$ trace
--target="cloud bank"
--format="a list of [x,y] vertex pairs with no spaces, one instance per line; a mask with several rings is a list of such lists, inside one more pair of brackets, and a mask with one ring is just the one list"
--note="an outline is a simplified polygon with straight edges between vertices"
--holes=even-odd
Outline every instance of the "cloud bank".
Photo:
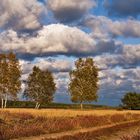
[[56,55],[58,54],[71,55],[75,56],[79,54],[80,55],[85,55],[91,53],[95,50],[95,41],[87,34],[79,29],[75,27],[71,27],[60,24],[51,24],[53,25],[44,26],[42,29],[37,32],[35,36],[19,36],[16,31],[11,30],[4,32],[3,31],[0,35],[0,43],[1,47],[0,50],[5,52],[9,50],[13,50],[13,51],[18,53],[18,54],[44,55]]
[[140,31],[139,33],[140,27],[140,21],[138,20],[126,19],[128,20],[115,20],[115,21],[108,18],[104,16],[88,16],[90,17],[86,18],[82,24],[87,27],[92,29],[93,33],[92,34],[93,37],[97,38],[101,38],[114,37],[112,38],[120,37],[120,36],[128,38],[129,37],[135,38],[139,38],[140,36]]

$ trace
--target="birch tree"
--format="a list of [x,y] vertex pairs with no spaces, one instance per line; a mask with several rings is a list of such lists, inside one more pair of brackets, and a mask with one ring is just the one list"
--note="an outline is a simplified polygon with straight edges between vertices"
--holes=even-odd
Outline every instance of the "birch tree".
[[38,67],[34,66],[32,73],[30,74],[27,80],[27,84],[24,94],[24,96],[30,99],[35,101],[36,103],[35,109],[39,109],[41,103],[48,103],[52,101],[53,100],[53,96],[55,92],[56,89],[53,76],[51,72],[47,70],[43,71]]
[[80,103],[81,109],[83,108],[83,103],[85,102],[89,102],[96,101],[98,97],[97,95],[98,87],[98,69],[94,62],[92,58],[88,58],[84,59],[80,58],[75,62],[75,69],[71,71],[69,75],[70,75],[70,79],[69,88],[68,88],[70,93],[72,102],[76,103]]
[[2,108],[6,108],[7,104],[8,97],[11,98],[15,98],[17,97],[17,93],[20,91],[21,87],[21,80],[20,82],[21,72],[19,62],[14,53],[10,52],[9,54],[0,54],[0,95],[2,104]]
[[[8,95],[11,99],[12,98],[16,99],[17,97],[17,93],[19,93],[21,89],[21,78],[20,80],[21,76],[21,72],[22,74],[20,67],[19,61],[16,57],[16,56],[13,52],[9,52],[11,53],[7,54],[8,64],[8,79],[7,90],[8,88],[7,93],[7,97]],[[6,97],[5,106],[6,108],[7,99]]]
[[4,108],[4,101],[6,97],[7,90],[8,76],[8,66],[6,58],[6,55],[4,54],[0,54],[0,92],[1,104],[1,108]]

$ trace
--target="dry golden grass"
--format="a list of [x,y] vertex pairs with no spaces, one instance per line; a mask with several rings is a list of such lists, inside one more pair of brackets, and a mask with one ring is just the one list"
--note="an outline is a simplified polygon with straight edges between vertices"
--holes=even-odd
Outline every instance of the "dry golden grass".
[[0,140],[8,140],[14,138],[26,137],[33,136],[37,136],[43,134],[62,132],[65,132],[74,130],[78,130],[86,128],[94,127],[95,128],[99,126],[104,126],[108,125],[119,124],[125,122],[137,121],[140,123],[140,112],[136,111],[126,111],[106,110],[86,110],[80,111],[82,110],[77,110],[47,109],[38,110],[32,109],[2,109],[4,110],[0,110]]
[[29,113],[36,116],[51,117],[71,117],[80,116],[78,115],[83,116],[91,115],[102,116],[106,115],[121,114],[125,114],[129,113],[134,114],[140,114],[140,111],[133,111],[125,110],[121,111],[115,110],[72,110],[68,109],[70,110],[60,109],[42,109],[38,110],[34,109],[4,109],[12,113]]

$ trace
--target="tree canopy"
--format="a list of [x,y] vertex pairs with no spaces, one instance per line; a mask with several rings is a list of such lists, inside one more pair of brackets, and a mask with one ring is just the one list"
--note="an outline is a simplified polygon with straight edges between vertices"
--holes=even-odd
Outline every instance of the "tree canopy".
[[44,102],[47,103],[51,102],[53,100],[53,96],[56,90],[56,86],[55,85],[53,76],[51,72],[47,70],[42,71],[39,67],[34,66],[33,69],[32,73],[29,76],[27,80],[27,86],[25,90],[24,96],[33,100],[37,103],[36,108],[39,108],[40,104]]
[[140,109],[140,94],[135,92],[129,92],[127,93],[126,93],[122,100],[123,106],[124,108],[129,109],[135,110],[136,109]]
[[75,62],[75,69],[71,71],[69,75],[70,75],[69,91],[70,93],[72,102],[79,103],[81,104],[81,109],[82,107],[82,103],[84,102],[88,102],[97,101],[98,96],[97,93],[99,87],[98,84],[98,72],[99,70],[95,64],[92,58],[88,58],[84,59],[80,58]]
[[19,62],[17,58],[16,59],[16,55],[11,52],[11,53],[8,54],[7,57],[9,61],[8,64],[8,71],[9,69],[8,74],[8,78],[9,76],[8,81],[9,79],[8,86],[8,93],[11,93],[12,98],[13,97],[17,97],[17,91],[18,93],[21,89],[21,82],[20,77],[21,79],[21,75],[22,71],[21,73]]
[[[6,107],[6,105],[8,97],[11,98],[15,98],[17,97],[17,93],[20,91],[21,87],[21,79],[20,81],[21,76],[21,72],[19,63],[18,59],[17,59],[15,54],[12,52],[5,54],[0,54],[0,96],[2,100],[2,108],[5,107]],[[5,104],[3,107],[3,100],[5,100]]]
[[7,94],[7,90],[8,76],[8,66],[7,59],[5,54],[0,54],[0,95],[1,99],[4,99],[5,97],[6,92]]

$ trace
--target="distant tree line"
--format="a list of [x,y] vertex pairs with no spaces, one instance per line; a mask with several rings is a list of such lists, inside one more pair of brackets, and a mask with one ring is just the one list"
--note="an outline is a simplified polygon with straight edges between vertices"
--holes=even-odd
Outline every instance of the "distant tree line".
[[[97,93],[99,88],[99,83],[98,85],[99,80],[98,75],[99,70],[95,64],[93,59],[91,58],[79,58],[75,63],[75,68],[69,72],[70,81],[68,87],[69,93],[71,97],[71,101],[75,103],[79,103],[82,110],[83,106],[83,103],[91,102],[93,101],[97,101],[98,97]],[[21,92],[21,77],[22,73],[19,61],[16,56],[13,52],[9,52],[11,53],[0,54],[0,92],[1,106],[2,108],[6,108],[8,99],[16,100],[17,99],[17,95]],[[52,102],[53,100],[54,95],[56,91],[56,86],[54,78],[52,72],[47,69],[42,71],[39,67],[35,66],[34,66],[26,81],[25,82],[26,87],[25,88],[24,95],[23,95],[25,98],[30,100],[36,102],[35,108],[37,109],[39,108],[41,104],[48,103]],[[132,109],[139,108],[140,110],[140,94],[134,93],[127,93],[122,100],[123,106],[124,107],[128,109]]]

